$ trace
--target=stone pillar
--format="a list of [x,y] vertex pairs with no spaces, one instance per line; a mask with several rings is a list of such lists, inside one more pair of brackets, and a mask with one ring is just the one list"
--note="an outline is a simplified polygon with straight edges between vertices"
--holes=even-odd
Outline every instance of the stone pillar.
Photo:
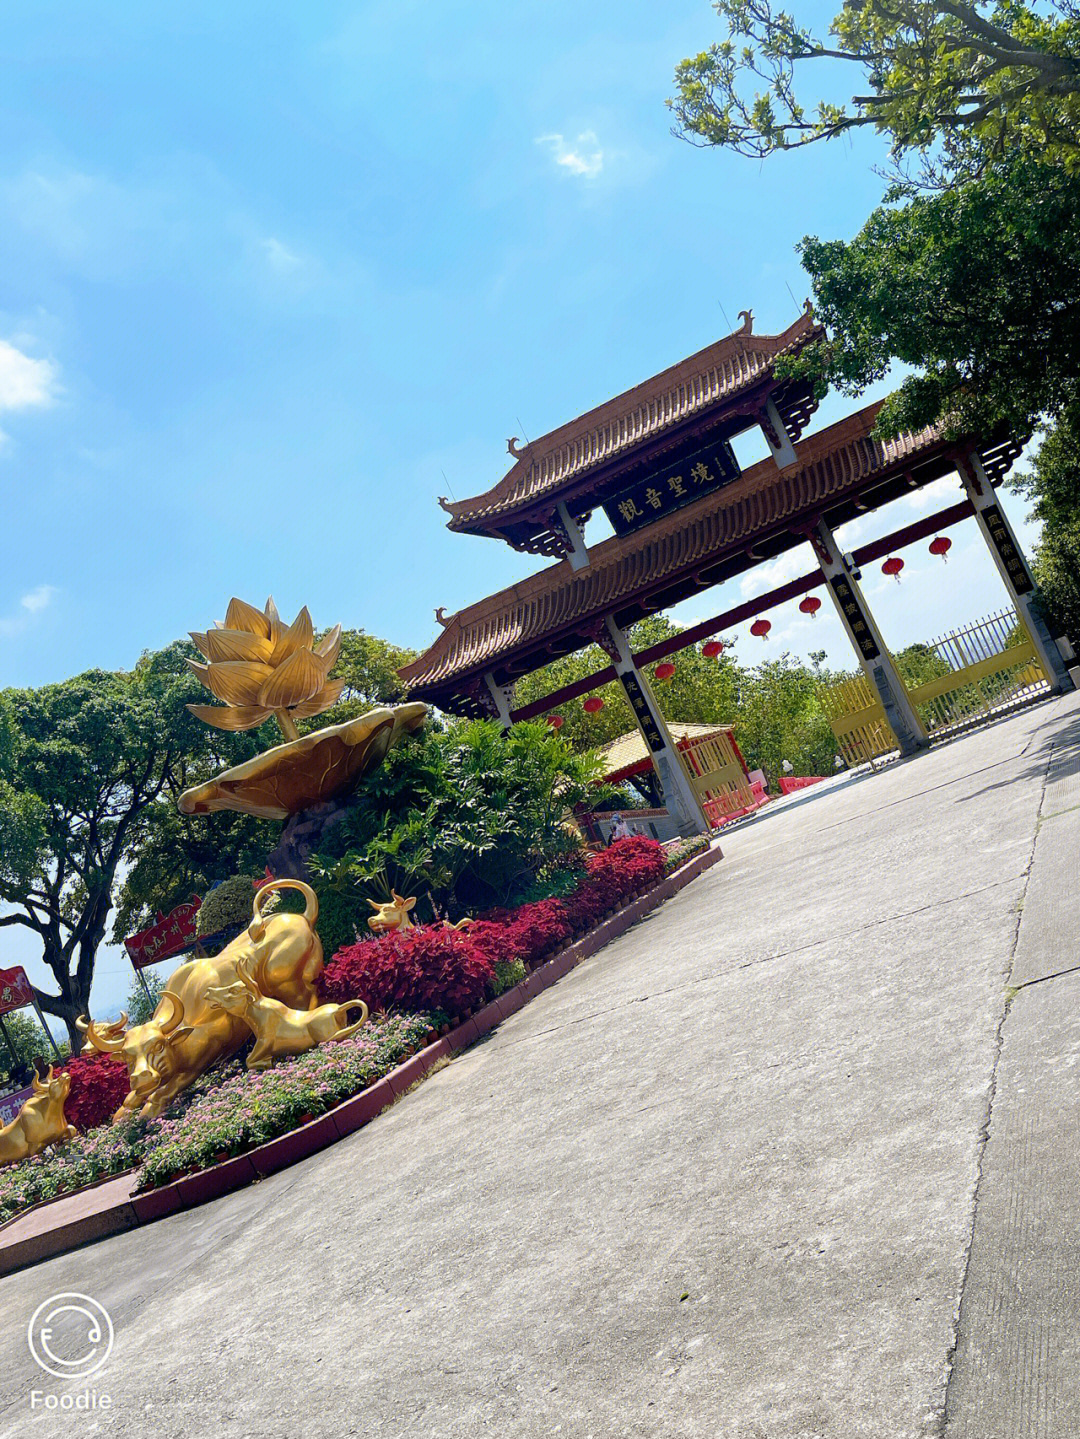
[[498,685],[494,679],[493,672],[484,672],[483,680],[487,690],[491,697],[497,716],[505,731],[509,731],[512,726],[511,711],[512,692],[509,688]]
[[590,561],[582,530],[570,514],[565,502],[559,501],[556,506],[556,513],[569,542],[570,548],[567,555],[571,568],[576,571],[589,567]]
[[1019,617],[1026,627],[1044,670],[1054,692],[1076,689],[1069,667],[1076,662],[1069,642],[1055,639],[1033,603],[1035,584],[1026,558],[1003,508],[999,504],[978,452],[973,451],[959,468],[962,483],[975,512],[977,522]]
[[663,793],[665,805],[683,836],[710,833],[710,827],[645,676],[636,666],[626,635],[616,624],[612,616],[605,619],[606,636],[601,636],[599,642],[613,660],[614,667],[626,693],[640,731],[645,739]]
[[797,462],[797,456],[789,434],[774,401],[770,395],[758,420],[759,426],[768,445],[773,458],[778,468],[784,469]]
[[828,582],[827,588],[864,672],[876,690],[903,755],[910,755],[929,746],[927,736],[852,571],[827,524],[822,517],[809,537],[823,574]]

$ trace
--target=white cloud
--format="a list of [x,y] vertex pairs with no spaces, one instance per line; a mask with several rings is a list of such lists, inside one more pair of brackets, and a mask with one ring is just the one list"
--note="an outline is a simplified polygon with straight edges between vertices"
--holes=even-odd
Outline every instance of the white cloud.
[[22,595],[16,613],[6,616],[0,616],[0,637],[9,638],[20,634],[31,622],[33,618],[49,607],[59,590],[54,586],[47,584],[42,584]]
[[57,376],[57,367],[49,359],[35,359],[4,340],[0,340],[0,410],[14,410],[47,406],[54,402]]
[[31,613],[35,614],[47,608],[58,591],[54,586],[47,584],[42,584],[22,596],[20,600],[20,606]]
[[303,266],[303,260],[280,241],[272,236],[260,241],[260,247],[264,253],[268,264],[271,269],[280,274],[291,273]]
[[603,171],[604,153],[595,131],[588,130],[580,133],[573,141],[569,141],[560,133],[553,133],[537,137],[536,143],[548,147],[557,166],[574,175],[589,179],[595,178]]
[[816,562],[808,545],[801,544],[771,560],[758,564],[739,579],[741,594],[747,598],[765,593],[816,568]]

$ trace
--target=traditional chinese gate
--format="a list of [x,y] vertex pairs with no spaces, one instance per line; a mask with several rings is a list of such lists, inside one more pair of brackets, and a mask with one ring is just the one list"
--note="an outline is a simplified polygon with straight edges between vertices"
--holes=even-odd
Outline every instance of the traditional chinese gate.
[[710,826],[715,829],[733,816],[755,808],[756,800],[748,780],[743,761],[730,734],[721,732],[679,747],[678,753]]
[[[951,632],[925,646],[927,665],[940,671],[917,685],[905,685],[907,694],[930,740],[942,739],[1049,694],[1052,688],[1027,629],[1012,609],[1006,609],[968,626]],[[840,753],[849,766],[865,763],[899,748],[876,693],[863,674],[822,689],[818,698],[837,740]]]

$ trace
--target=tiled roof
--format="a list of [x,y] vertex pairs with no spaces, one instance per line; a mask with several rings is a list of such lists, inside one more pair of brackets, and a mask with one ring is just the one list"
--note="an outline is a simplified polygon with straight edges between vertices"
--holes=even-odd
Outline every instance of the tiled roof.
[[[645,740],[638,729],[619,736],[593,751],[603,763],[602,779],[611,780],[625,771],[652,759]],[[718,734],[731,732],[732,726],[716,724],[692,724],[667,721],[667,727],[676,743],[703,738]]]
[[[568,483],[672,427],[734,398],[770,374],[773,362],[782,354],[799,349],[823,332],[808,310],[780,335],[754,335],[747,325],[639,385],[525,446],[511,471],[490,491],[458,502],[442,501],[444,508],[451,517],[448,527],[459,532],[482,528],[546,497],[553,501]],[[793,398],[798,414],[784,415],[797,435],[808,416]]]
[[[724,556],[744,552],[756,538],[867,488],[869,482],[951,454],[955,446],[931,429],[884,442],[871,434],[881,403],[876,403],[805,439],[798,448],[798,464],[780,472],[771,457],[750,468],[730,484],[630,536],[610,538],[590,550],[590,566],[577,572],[562,561],[451,616],[442,634],[428,650],[399,672],[415,696],[439,701],[465,677],[482,673],[510,656],[541,652],[549,638],[587,630],[590,624],[640,596],[661,590],[677,578],[706,568]],[[981,452],[991,479],[998,482],[1018,454],[1020,446],[1004,441]]]

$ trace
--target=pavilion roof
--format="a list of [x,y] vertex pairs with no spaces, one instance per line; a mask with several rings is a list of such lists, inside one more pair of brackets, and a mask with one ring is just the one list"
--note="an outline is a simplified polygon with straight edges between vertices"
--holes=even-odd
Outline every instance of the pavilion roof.
[[[945,440],[934,428],[884,441],[872,435],[880,401],[805,439],[798,447],[798,463],[781,472],[770,457],[745,471],[732,482],[632,535],[611,538],[590,549],[590,566],[577,571],[563,560],[446,618],[443,631],[427,651],[399,671],[414,696],[462,713],[483,713],[474,695],[484,671],[493,671],[502,684],[592,640],[604,616],[614,613],[622,625],[665,607],[802,542],[801,528],[823,513],[833,525],[954,469],[960,442]],[[979,447],[991,482],[999,482],[1022,448],[1018,442],[1003,441]]]
[[[498,534],[506,526],[504,537],[513,538],[513,523],[524,510],[546,502],[550,507],[571,488],[576,494],[592,472],[607,472],[613,463],[668,432],[682,432],[687,422],[734,407],[752,390],[771,380],[773,363],[781,355],[797,351],[824,332],[809,309],[779,335],[754,335],[749,316],[741,329],[514,452],[517,461],[500,482],[482,494],[456,502],[441,500],[453,531]],[[779,383],[774,399],[793,436],[797,438],[817,404],[806,385]]]
[[[605,768],[598,782],[616,783],[631,775],[652,767],[651,755],[642,733],[635,728],[596,748],[594,752]],[[698,724],[667,721],[667,727],[678,748],[682,749],[695,742],[723,733],[733,733],[732,726],[720,724]]]

